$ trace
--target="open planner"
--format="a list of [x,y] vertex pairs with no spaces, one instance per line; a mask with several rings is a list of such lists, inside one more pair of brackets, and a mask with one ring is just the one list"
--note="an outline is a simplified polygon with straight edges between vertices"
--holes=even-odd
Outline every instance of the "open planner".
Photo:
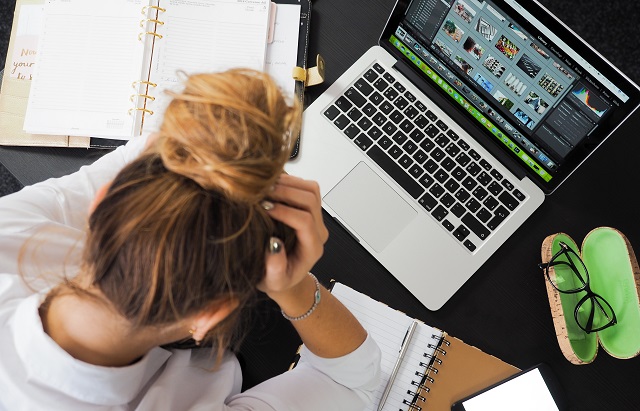
[[182,73],[222,71],[235,66],[264,70],[272,4],[270,0],[254,0],[250,2],[213,0],[195,2],[186,0],[50,0],[46,3],[36,62],[36,73],[33,78],[27,107],[24,129],[30,133],[61,134],[126,139],[157,128],[168,99],[165,91],[177,87]]
[[[452,403],[516,373],[520,370],[462,341],[390,307],[341,283],[335,282],[331,292],[353,313],[370,335],[378,344],[382,352],[382,380],[376,393],[374,403],[368,410],[377,411],[404,342],[407,348],[395,376],[390,383],[391,388],[384,402],[383,411],[409,410],[450,411]],[[413,333],[409,335],[408,331],[413,323],[417,323]]]

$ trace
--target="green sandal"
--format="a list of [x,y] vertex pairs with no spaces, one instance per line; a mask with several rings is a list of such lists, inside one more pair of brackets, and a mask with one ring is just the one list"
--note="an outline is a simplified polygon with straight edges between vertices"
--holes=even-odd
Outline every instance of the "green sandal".
[[561,351],[572,364],[588,364],[595,359],[600,344],[607,353],[617,358],[625,359],[637,356],[640,352],[640,269],[631,245],[625,236],[617,230],[609,227],[600,227],[591,231],[584,239],[581,254],[575,242],[566,233],[559,233],[548,236],[543,242],[541,251],[543,263],[539,266],[544,269],[548,278],[545,282],[555,329]]

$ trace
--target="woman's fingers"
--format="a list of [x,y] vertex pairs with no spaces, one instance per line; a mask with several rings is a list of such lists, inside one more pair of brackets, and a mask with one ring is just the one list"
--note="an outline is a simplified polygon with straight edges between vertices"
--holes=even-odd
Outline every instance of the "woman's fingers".
[[309,212],[313,217],[323,240],[323,242],[327,240],[328,234],[323,220],[320,191],[317,183],[313,181],[305,180],[288,175],[282,175],[271,194],[270,199],[293,208],[295,208]]

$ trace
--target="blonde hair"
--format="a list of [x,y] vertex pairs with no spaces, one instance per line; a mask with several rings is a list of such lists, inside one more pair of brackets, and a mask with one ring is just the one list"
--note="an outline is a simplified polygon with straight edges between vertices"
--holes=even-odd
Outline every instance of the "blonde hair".
[[240,313],[256,296],[256,284],[263,278],[265,270],[265,253],[270,236],[277,236],[285,241],[285,247],[293,247],[295,237],[291,229],[271,219],[259,204],[268,194],[282,172],[292,148],[292,139],[299,131],[301,110],[297,103],[288,103],[269,75],[256,71],[236,69],[216,74],[200,74],[187,77],[183,91],[174,95],[166,111],[158,138],[141,156],[123,169],[112,182],[104,198],[91,214],[83,261],[92,284],[100,289],[112,306],[135,326],[170,324],[218,302],[234,297],[241,306],[212,332],[219,354],[233,342]]

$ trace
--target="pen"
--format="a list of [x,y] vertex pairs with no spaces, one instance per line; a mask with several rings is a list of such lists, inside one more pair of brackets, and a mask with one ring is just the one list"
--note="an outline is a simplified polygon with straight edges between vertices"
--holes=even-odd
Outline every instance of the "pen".
[[409,345],[414,332],[417,325],[417,321],[413,321],[408,330],[406,334],[401,347],[400,352],[384,391],[378,406],[377,411],[381,411],[383,408],[392,386],[396,376]]

